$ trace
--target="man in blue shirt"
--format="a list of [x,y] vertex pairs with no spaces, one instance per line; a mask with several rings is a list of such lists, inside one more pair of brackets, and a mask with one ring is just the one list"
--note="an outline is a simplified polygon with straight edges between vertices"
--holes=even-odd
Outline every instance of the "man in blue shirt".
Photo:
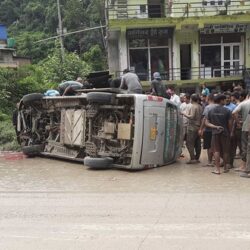
[[226,101],[226,103],[224,107],[225,107],[231,111],[232,113],[233,111],[236,107],[236,105],[231,102],[231,93],[229,92],[225,92],[224,94],[226,97],[225,103]]

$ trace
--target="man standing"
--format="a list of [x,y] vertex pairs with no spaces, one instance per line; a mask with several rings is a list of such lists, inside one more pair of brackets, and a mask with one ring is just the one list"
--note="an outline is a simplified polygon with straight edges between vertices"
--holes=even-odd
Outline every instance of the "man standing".
[[202,111],[202,107],[198,104],[199,98],[197,94],[192,94],[191,99],[191,104],[192,104],[189,110],[189,112],[182,112],[183,115],[187,118],[188,118],[187,133],[187,138],[186,145],[190,155],[190,159],[187,163],[187,164],[191,164],[198,163],[201,151],[201,143],[200,138],[198,132],[200,127],[201,121]]
[[212,129],[208,127],[205,126],[206,119],[208,119],[208,114],[217,104],[214,103],[214,96],[213,94],[209,94],[208,99],[208,104],[205,108],[203,112],[203,118],[201,124],[200,130],[199,131],[199,135],[203,137],[203,149],[207,150],[208,163],[205,165],[204,166],[212,167],[213,166],[212,161],[213,153],[211,145],[212,137]]
[[228,109],[224,107],[225,103],[226,96],[219,93],[214,99],[215,103],[219,104],[212,109],[208,112],[208,118],[205,123],[206,126],[212,128],[212,145],[215,161],[216,170],[211,173],[220,174],[220,157],[222,157],[224,161],[224,173],[227,173],[229,170],[229,162],[230,136],[232,124],[231,113]]
[[136,74],[131,72],[127,69],[126,68],[123,72],[123,77],[122,75],[120,89],[127,89],[128,93],[142,94],[142,87],[139,79],[137,75]]
[[241,177],[250,178],[250,112],[249,110],[248,117],[248,123],[247,121],[248,125],[248,137],[247,152],[246,167],[246,171],[240,175]]
[[[180,105],[180,109],[181,113],[185,113],[188,114],[191,106],[193,105],[190,102],[190,96],[187,92],[187,94],[185,94],[183,98],[184,98],[184,102]],[[188,118],[183,115],[183,142],[186,138],[187,134],[188,121]]]
[[[236,128],[236,124],[237,123],[233,122],[232,129],[230,137],[230,168],[234,168],[234,160],[236,153],[237,145]],[[235,104],[231,102],[232,98],[232,96],[230,92],[225,92],[224,95],[226,96],[225,105],[224,107],[228,109],[231,113],[236,107],[236,105]]]
[[176,96],[175,89],[173,88],[171,88],[171,95],[170,100],[175,103],[178,107],[181,105],[180,97],[177,95]]
[[249,127],[248,120],[248,114],[250,110],[250,91],[245,101],[241,102],[235,109],[233,112],[233,115],[236,120],[239,112],[241,113],[242,121],[243,122],[242,127],[241,145],[242,149],[242,164],[239,169],[236,169],[236,171],[242,171],[242,172],[246,171],[246,162],[247,152],[248,136],[249,130],[248,125]]

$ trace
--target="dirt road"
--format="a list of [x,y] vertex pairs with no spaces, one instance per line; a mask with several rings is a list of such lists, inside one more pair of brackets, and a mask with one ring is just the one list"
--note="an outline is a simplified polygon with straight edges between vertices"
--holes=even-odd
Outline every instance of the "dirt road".
[[183,160],[173,165],[141,172],[131,172],[116,170],[95,171],[86,169],[83,165],[55,160],[40,158],[12,160],[0,158],[0,250],[31,249],[61,250],[76,249],[117,249],[121,250],[136,249],[250,249],[250,180],[238,177],[238,173],[232,172],[218,176],[211,174],[211,168],[205,168],[200,165],[186,165]]

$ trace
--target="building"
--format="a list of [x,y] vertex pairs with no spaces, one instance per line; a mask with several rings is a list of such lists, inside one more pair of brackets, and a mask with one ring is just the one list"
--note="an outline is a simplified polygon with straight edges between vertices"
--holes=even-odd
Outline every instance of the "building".
[[211,0],[203,1],[191,0],[187,1],[175,0],[108,0],[106,3],[108,30],[107,38],[108,42],[109,67],[111,72],[117,76],[121,74],[122,70],[128,67],[136,72],[144,85],[148,86],[154,72],[158,71],[168,83],[176,85],[180,88],[198,89],[200,83],[206,83],[212,87],[219,86],[226,89],[235,81],[243,81],[246,68],[250,68],[250,0]]
[[31,60],[28,58],[24,57],[20,57],[16,56],[16,52],[14,48],[15,42],[13,38],[8,39],[7,34],[7,30],[5,26],[1,24],[0,25],[0,67],[11,68],[17,68],[20,66],[31,63]]

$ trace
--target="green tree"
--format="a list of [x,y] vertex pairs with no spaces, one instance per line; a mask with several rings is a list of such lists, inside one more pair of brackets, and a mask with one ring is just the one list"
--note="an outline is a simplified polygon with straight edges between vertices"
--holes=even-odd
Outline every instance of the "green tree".
[[102,49],[97,45],[93,45],[88,52],[85,52],[83,56],[85,62],[86,61],[89,64],[94,71],[101,71],[107,69],[106,58],[104,54],[103,53]]
[[47,73],[43,75],[43,80],[44,84],[48,87],[56,87],[60,82],[69,80],[73,80],[80,76],[84,77],[83,76],[88,74],[92,69],[87,63],[80,59],[80,57],[75,53],[70,53],[66,52],[65,54],[64,63],[62,63],[61,58],[60,50],[58,47],[54,52],[54,53],[48,56],[48,58],[43,61],[39,63],[40,70]]

